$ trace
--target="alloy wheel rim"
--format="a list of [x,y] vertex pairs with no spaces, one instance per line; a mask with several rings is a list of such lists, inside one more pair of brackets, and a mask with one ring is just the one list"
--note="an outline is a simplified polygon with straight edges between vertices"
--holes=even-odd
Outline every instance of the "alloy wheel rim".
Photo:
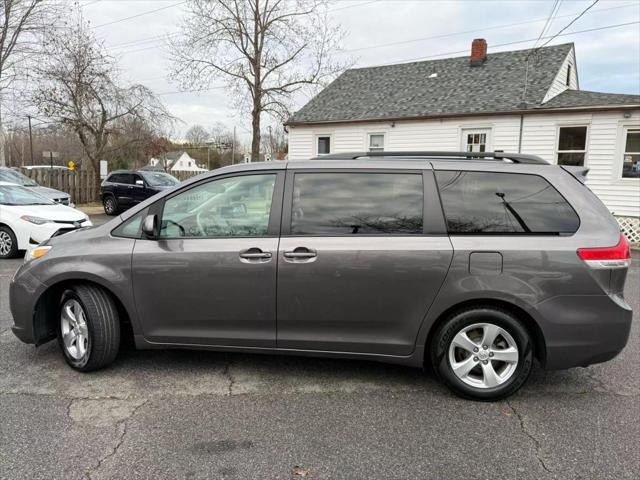
[[61,329],[63,344],[65,349],[69,356],[75,360],[81,360],[86,356],[88,349],[89,336],[85,313],[78,300],[70,299],[63,304],[61,311]]
[[108,214],[109,213],[113,212],[113,202],[111,199],[107,199],[105,203]]
[[0,254],[2,255],[6,255],[11,251],[13,244],[12,240],[10,236],[7,232],[3,231],[0,231]]
[[508,381],[517,369],[519,358],[519,354],[516,342],[506,330],[494,324],[488,323],[477,323],[472,325],[465,327],[454,336],[449,347],[448,356],[449,364],[454,374],[464,383],[473,387],[484,389],[497,387]]

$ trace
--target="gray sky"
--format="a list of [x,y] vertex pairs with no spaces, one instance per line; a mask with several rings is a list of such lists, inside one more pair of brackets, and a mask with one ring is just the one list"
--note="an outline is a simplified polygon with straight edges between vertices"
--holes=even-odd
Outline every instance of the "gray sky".
[[[490,52],[530,48],[540,33],[551,10],[553,0],[334,0],[331,5],[330,20],[342,25],[347,33],[343,46],[346,51],[340,55],[353,56],[357,67],[426,59],[468,55],[472,38],[486,37]],[[184,14],[184,0],[82,0],[83,12],[111,53],[119,58],[124,77],[128,80],[145,84],[161,95],[171,112],[187,123],[175,132],[179,136],[190,125],[197,123],[210,127],[219,122],[238,127],[238,135],[247,136],[250,123],[232,109],[222,87],[199,93],[178,93],[179,88],[166,78],[168,67],[162,37],[176,31]],[[550,44],[575,42],[581,90],[640,94],[640,24],[635,24],[562,36],[553,40]],[[567,33],[640,21],[640,0],[602,0],[567,30]],[[554,35],[594,0],[563,0],[549,31]],[[306,100],[300,97],[296,109]],[[497,46],[511,42],[521,42],[506,46]]]

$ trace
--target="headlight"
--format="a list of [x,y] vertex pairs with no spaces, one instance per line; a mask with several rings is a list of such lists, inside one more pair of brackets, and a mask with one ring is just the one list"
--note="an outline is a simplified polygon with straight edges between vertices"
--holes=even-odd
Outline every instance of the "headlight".
[[20,218],[25,221],[32,223],[32,224],[41,225],[46,223],[51,222],[51,220],[39,217],[30,216],[26,215],[24,215],[20,217]]
[[41,257],[48,253],[51,249],[53,247],[49,246],[39,246],[28,250],[25,256],[25,262],[28,261],[36,259]]

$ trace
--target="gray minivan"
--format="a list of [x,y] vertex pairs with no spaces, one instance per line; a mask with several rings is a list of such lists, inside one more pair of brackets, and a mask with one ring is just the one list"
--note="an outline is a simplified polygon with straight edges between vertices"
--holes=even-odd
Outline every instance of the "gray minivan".
[[370,152],[330,155],[314,160],[244,164],[226,167],[199,176],[155,196],[101,226],[53,238],[31,251],[10,285],[10,302],[15,324],[12,331],[24,342],[39,345],[57,337],[68,365],[82,372],[104,367],[115,359],[121,342],[131,337],[138,348],[191,348],[224,351],[296,354],[377,360],[418,367],[431,366],[450,389],[467,398],[494,400],[512,394],[526,381],[535,359],[547,369],[562,369],[607,361],[624,349],[630,330],[632,312],[622,296],[631,253],[614,217],[583,183],[586,169],[550,165],[538,157],[520,154],[447,152]]

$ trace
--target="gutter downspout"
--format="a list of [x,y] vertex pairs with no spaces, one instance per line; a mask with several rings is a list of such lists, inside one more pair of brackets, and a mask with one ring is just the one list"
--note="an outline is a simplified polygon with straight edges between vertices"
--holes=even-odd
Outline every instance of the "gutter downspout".
[[522,144],[523,130],[524,114],[521,114],[520,117],[519,135],[518,144],[518,153],[523,153],[521,152]]

